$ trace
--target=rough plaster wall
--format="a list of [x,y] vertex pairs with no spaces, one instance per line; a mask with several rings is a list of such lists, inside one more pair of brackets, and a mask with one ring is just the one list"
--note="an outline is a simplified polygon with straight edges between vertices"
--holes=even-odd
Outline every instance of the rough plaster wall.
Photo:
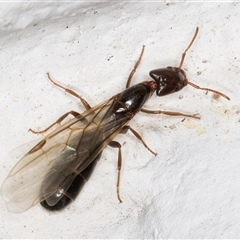
[[190,80],[199,85],[220,90],[231,97],[231,102],[221,98],[217,100],[213,98],[213,94],[204,92],[188,87],[178,93],[161,98],[152,97],[146,107],[153,109],[161,109],[201,114],[201,120],[187,119],[157,115],[138,114],[131,124],[142,136],[149,146],[158,153],[157,158],[150,154],[131,134],[121,135],[116,138],[123,146],[123,162],[121,180],[121,195],[124,203],[119,204],[116,197],[117,151],[107,147],[92,177],[76,201],[65,210],[59,213],[48,213],[38,205],[24,213],[16,215],[8,212],[2,199],[0,203],[0,238],[239,238],[240,208],[239,119],[239,94],[240,90],[239,71],[240,62],[239,27],[240,5],[236,3],[191,3],[141,2],[135,3],[113,2],[91,3],[0,3],[1,89],[0,124],[0,183],[2,183],[15,162],[9,158],[9,152],[21,144],[40,138],[28,132],[28,128],[43,129],[69,110],[84,111],[77,100],[54,87],[48,80],[45,73],[49,71],[56,80],[83,95],[92,106],[123,90],[127,77],[139,55],[142,44],[147,45],[142,62],[133,79],[133,84],[149,79],[148,72],[153,69],[171,65],[178,66],[182,53],[192,37],[197,25],[200,29],[199,34],[185,60],[184,67]]

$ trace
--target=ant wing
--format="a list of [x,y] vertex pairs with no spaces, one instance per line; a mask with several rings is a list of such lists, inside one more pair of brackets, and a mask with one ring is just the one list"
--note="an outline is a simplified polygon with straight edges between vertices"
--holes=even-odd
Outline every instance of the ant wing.
[[[129,119],[124,117],[116,121],[112,116],[111,107],[114,98],[109,99],[67,122],[50,133],[26,154],[19,161],[10,172],[3,184],[1,190],[2,197],[6,201],[7,207],[10,212],[17,213],[24,212],[41,201],[51,196],[60,188],[64,193],[66,191],[77,174],[81,173],[102,151],[114,137],[120,132],[121,128]],[[53,198],[52,203],[57,200]]]

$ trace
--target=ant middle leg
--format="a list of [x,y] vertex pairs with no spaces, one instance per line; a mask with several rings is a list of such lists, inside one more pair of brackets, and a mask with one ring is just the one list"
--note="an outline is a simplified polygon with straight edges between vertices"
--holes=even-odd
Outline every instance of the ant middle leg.
[[91,109],[91,107],[87,101],[82,97],[78,94],[72,90],[63,86],[56,82],[52,79],[49,73],[47,73],[48,78],[52,83],[58,87],[63,89],[64,90],[68,93],[74,96],[80,100],[86,109],[87,110]]
[[[120,143],[116,141],[111,141],[108,145],[114,148],[118,148],[118,164],[117,168],[118,172],[117,183],[117,197],[120,203],[122,202],[120,195],[120,180],[121,172],[122,162],[122,158],[121,147],[122,147]],[[137,137],[150,152],[156,156],[157,154],[149,148],[142,138],[134,129],[127,125],[123,127],[120,133],[123,134],[124,134],[129,130],[133,133],[135,137]]]
[[127,125],[123,127],[120,133],[120,134],[124,134],[127,133],[128,129],[129,130],[133,133],[135,137],[137,137],[148,150],[149,151],[154,155],[156,156],[158,154],[152,150],[145,142],[138,132],[131,127]]
[[81,114],[77,112],[73,111],[70,111],[68,112],[63,115],[53,123],[45,129],[44,130],[36,131],[30,128],[29,131],[30,131],[35,134],[39,134],[44,133],[54,126],[61,123],[68,115],[71,115],[75,117],[81,116]]
[[[56,82],[52,79],[49,73],[47,73],[48,78],[52,83],[58,87],[63,89],[64,90],[68,93],[78,98],[82,103],[86,110],[92,109],[89,103],[82,97],[78,94],[72,90],[63,86]],[[36,131],[30,128],[29,131],[30,131],[35,134],[39,134],[44,133],[54,126],[54,125],[59,124],[68,116],[71,115],[74,117],[82,116],[81,115],[81,114],[75,111],[69,111],[63,115],[53,123],[45,129],[40,131]]]

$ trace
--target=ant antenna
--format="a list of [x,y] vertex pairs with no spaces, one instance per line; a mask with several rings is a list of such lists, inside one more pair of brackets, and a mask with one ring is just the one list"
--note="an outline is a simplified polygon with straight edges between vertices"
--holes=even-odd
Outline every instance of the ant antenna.
[[230,98],[226,95],[221,92],[218,91],[213,89],[208,88],[204,88],[197,85],[191,82],[190,83],[187,79],[187,84],[190,85],[195,88],[201,90],[209,91],[219,95],[227,99],[228,100],[230,100]]
[[185,57],[186,54],[188,50],[189,50],[193,43],[198,33],[199,29],[200,28],[196,27],[195,33],[190,43],[184,52],[183,52],[179,67],[178,66],[179,71],[182,67]]
[[[197,36],[199,29],[200,28],[196,27],[195,33],[190,43],[186,49],[183,53],[182,56],[178,69],[179,72],[180,70],[181,69],[184,62],[185,57],[188,50],[189,50]],[[219,95],[227,99],[228,100],[230,100],[230,98],[226,95],[220,92],[213,89],[205,88],[199,86],[191,82],[190,83],[187,79],[186,84],[188,84],[197,89],[202,90],[209,91]]]

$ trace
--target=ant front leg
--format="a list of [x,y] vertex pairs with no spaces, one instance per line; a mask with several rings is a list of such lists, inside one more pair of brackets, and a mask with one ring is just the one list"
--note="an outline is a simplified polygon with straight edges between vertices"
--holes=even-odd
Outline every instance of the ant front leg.
[[140,63],[144,52],[145,46],[144,44],[142,47],[141,53],[139,58],[135,64],[134,67],[130,73],[127,81],[126,88],[130,88],[129,87],[131,83],[132,78],[136,71],[136,70],[138,67]]
[[193,114],[193,115],[177,112],[166,111],[160,110],[150,110],[142,108],[140,111],[143,112],[150,114],[163,114],[171,116],[180,116],[189,117],[197,119],[200,119],[200,116],[197,114]]

